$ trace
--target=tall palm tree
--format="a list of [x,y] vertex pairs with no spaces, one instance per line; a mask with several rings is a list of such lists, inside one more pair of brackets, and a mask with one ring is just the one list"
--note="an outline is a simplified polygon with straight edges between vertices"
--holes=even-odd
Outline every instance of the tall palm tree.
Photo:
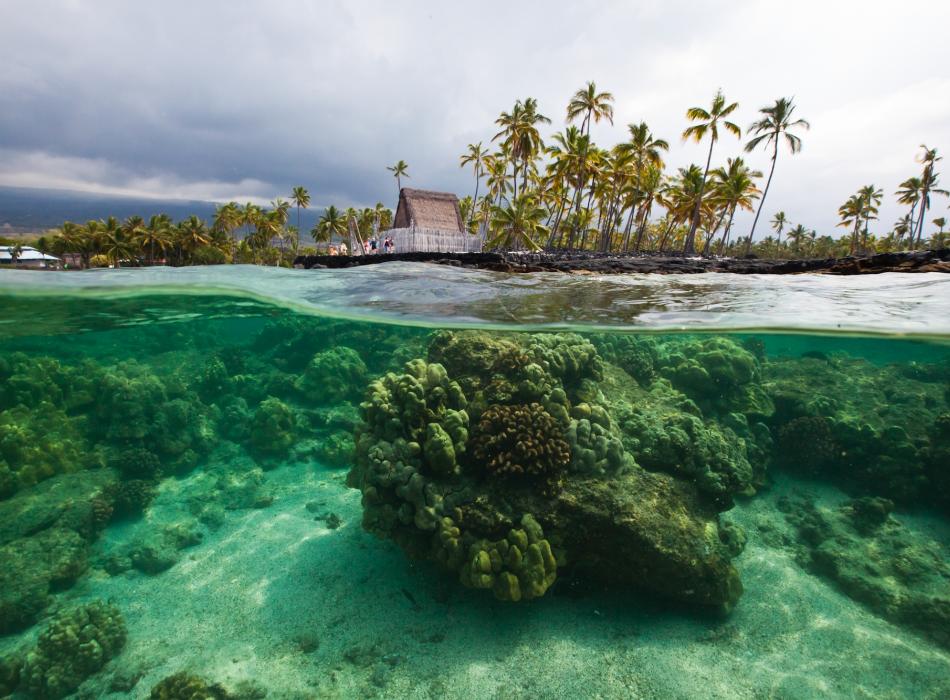
[[260,207],[248,201],[240,212],[240,223],[245,226],[245,237],[249,237],[251,235],[250,230],[252,226],[256,228],[258,221],[262,215],[262,211]]
[[484,159],[488,155],[488,151],[482,147],[482,141],[475,144],[469,144],[467,148],[467,152],[460,157],[460,168],[470,164],[473,168],[476,182],[473,203],[467,224],[471,226],[471,218],[474,213],[475,208],[474,204],[477,203],[479,187],[484,165]]
[[392,166],[387,166],[386,169],[392,172],[397,181],[397,198],[398,196],[398,192],[401,192],[401,177],[410,177],[408,173],[408,165],[404,160],[400,160]]
[[[781,246],[782,233],[787,222],[786,214],[782,211],[778,211],[771,222],[772,227],[777,233],[777,237],[778,245]],[[761,209],[761,201],[760,205],[759,209]]]
[[909,243],[909,247],[913,247],[916,225],[915,210],[920,201],[923,188],[923,183],[920,177],[911,177],[902,182],[895,193],[899,203],[911,206],[908,216],[909,218],[909,230],[910,234]]
[[298,232],[300,227],[300,209],[309,207],[311,200],[309,193],[305,187],[301,186],[294,186],[291,195],[291,200],[297,209],[297,226]]
[[867,252],[867,245],[869,221],[874,218],[876,220],[883,194],[883,190],[872,185],[868,185],[861,188],[858,193],[862,206],[861,214],[864,221],[863,237],[862,242],[862,249]]
[[[613,125],[613,108],[614,96],[609,92],[604,91],[598,92],[594,81],[589,81],[585,87],[576,91],[568,102],[566,120],[568,124],[572,124],[583,115],[579,131],[586,137],[586,141],[582,142],[583,150],[578,164],[577,181],[574,206],[575,215],[579,215],[583,192],[586,188],[589,171],[585,168],[588,160],[588,150],[591,145],[590,138],[590,130],[592,123],[599,123],[602,119]],[[571,236],[572,241],[577,228],[573,228]]]
[[628,124],[629,140],[620,144],[618,148],[632,155],[634,168],[634,190],[628,220],[624,230],[625,241],[623,247],[626,249],[633,222],[640,219],[639,210],[647,200],[642,186],[645,170],[648,166],[659,169],[661,173],[664,164],[661,152],[669,151],[669,144],[666,140],[654,137],[647,124],[641,121],[637,124]]
[[755,136],[745,145],[745,152],[751,152],[761,144],[772,145],[772,152],[770,173],[750,232],[747,252],[751,245],[758,220],[768,192],[776,164],[779,144],[783,137],[791,153],[795,154],[801,150],[801,139],[788,131],[793,128],[810,129],[809,123],[803,119],[791,120],[795,109],[793,98],[783,98],[776,99],[775,104],[759,110],[763,117],[750,125],[749,132]]
[[314,227],[311,231],[311,235],[316,243],[326,243],[328,247],[334,236],[342,237],[347,231],[347,225],[345,215],[334,206],[330,205],[325,210]]
[[709,110],[699,107],[693,107],[687,110],[687,119],[697,123],[690,126],[684,131],[682,136],[684,141],[692,139],[699,143],[708,135],[710,136],[710,145],[705,169],[703,173],[702,182],[692,216],[692,220],[685,241],[683,252],[687,254],[695,254],[695,236],[700,220],[702,201],[711,164],[711,159],[714,146],[719,137],[719,129],[720,125],[727,131],[741,138],[741,128],[725,118],[737,109],[738,103],[734,102],[727,104],[720,88],[714,97]]
[[918,219],[916,237],[913,247],[915,248],[920,244],[926,212],[929,207],[931,194],[938,194],[946,196],[950,193],[937,187],[939,177],[935,170],[935,166],[943,157],[937,156],[937,149],[930,149],[922,143],[921,147],[925,151],[918,157],[918,161],[924,165],[924,169],[921,178],[920,211]]
[[539,205],[532,195],[523,193],[509,202],[506,207],[494,206],[492,213],[491,227],[493,235],[485,244],[487,248],[522,249],[540,250],[541,246],[535,241],[548,230],[542,223],[547,215],[547,211]]

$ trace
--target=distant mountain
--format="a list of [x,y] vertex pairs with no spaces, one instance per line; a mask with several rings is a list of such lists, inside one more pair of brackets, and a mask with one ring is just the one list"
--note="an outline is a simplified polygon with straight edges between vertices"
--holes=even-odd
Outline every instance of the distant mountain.
[[[137,214],[147,220],[150,216],[163,213],[167,214],[177,221],[194,214],[210,223],[217,205],[214,201],[166,200],[95,194],[69,190],[9,187],[0,187],[0,237],[5,233],[26,233],[39,232],[59,226],[65,221],[81,223],[91,219],[103,219],[113,215],[121,220]],[[301,210],[300,225],[305,237],[313,226],[322,210]],[[289,223],[296,225],[296,209],[292,209]]]

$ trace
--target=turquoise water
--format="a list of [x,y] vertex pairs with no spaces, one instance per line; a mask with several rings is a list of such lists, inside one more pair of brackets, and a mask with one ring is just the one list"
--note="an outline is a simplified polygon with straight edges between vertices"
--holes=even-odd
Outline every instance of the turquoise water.
[[436,266],[389,264],[336,272],[229,267],[52,274],[4,271],[0,287],[0,697],[518,698],[523,697],[685,698],[944,697],[950,692],[950,472],[950,280],[938,274],[853,277],[503,275]]

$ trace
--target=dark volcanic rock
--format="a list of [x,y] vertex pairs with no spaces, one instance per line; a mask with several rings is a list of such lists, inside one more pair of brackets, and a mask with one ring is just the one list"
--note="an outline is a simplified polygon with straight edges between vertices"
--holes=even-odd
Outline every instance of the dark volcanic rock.
[[722,272],[741,274],[783,274],[816,273],[846,275],[891,272],[950,272],[950,248],[932,251],[885,253],[870,256],[803,260],[776,260],[685,257],[579,252],[530,253],[452,253],[430,252],[399,253],[386,255],[340,256],[299,256],[293,264],[309,269],[335,269],[397,261],[404,262],[423,262],[507,272],[561,272],[611,274],[634,273],[689,273]]

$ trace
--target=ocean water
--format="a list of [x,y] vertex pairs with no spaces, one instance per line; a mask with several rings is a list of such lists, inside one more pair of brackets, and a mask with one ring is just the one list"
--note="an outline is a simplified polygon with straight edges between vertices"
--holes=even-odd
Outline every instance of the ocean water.
[[129,270],[77,273],[0,272],[0,698],[944,698],[950,691],[950,281],[940,274],[846,277],[513,275],[396,263],[338,271],[275,270],[253,267]]

